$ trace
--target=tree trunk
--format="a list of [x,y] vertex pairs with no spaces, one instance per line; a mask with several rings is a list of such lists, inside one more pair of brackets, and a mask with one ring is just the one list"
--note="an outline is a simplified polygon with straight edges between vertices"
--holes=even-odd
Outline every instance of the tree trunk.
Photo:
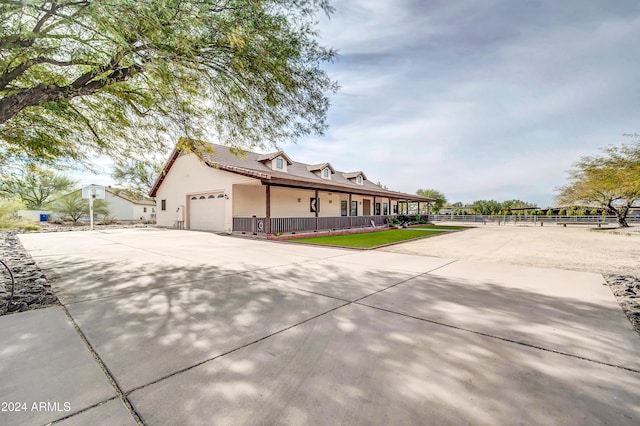
[[627,223],[626,219],[629,209],[630,206],[623,206],[618,208],[614,207],[610,202],[608,205],[609,211],[614,213],[616,216],[618,223],[619,227],[629,227],[628,223]]

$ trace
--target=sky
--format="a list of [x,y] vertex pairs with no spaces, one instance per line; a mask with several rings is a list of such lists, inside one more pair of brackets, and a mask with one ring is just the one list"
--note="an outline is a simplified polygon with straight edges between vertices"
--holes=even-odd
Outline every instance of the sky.
[[[479,199],[519,199],[537,204],[540,208],[554,205],[555,189],[566,182],[566,172],[580,156],[597,154],[602,146],[632,142],[622,135],[640,131],[640,1],[594,1],[588,0],[536,1],[334,0],[335,13],[329,18],[319,16],[320,43],[338,50],[339,58],[323,67],[341,86],[340,92],[332,96],[326,135],[308,137],[282,147],[293,160],[308,163],[329,162],[340,171],[362,170],[371,181],[384,183],[389,189],[412,193],[421,188],[439,189],[452,202],[470,203]],[[109,184],[109,176],[83,176],[84,183]]]

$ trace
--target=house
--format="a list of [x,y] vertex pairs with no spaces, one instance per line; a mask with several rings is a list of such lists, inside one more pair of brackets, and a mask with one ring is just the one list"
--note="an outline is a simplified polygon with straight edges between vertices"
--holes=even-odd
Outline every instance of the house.
[[126,192],[120,189],[113,188],[109,186],[105,188],[105,199],[109,213],[109,217],[113,217],[117,220],[143,220],[147,221],[155,219],[156,211],[156,204],[154,200],[146,199],[137,199],[128,195]]
[[[116,220],[125,221],[137,220],[150,221],[155,220],[156,211],[155,201],[150,199],[138,199],[130,196],[123,190],[109,186],[105,188],[105,196],[104,201],[108,212],[105,217],[111,218]],[[81,197],[81,188],[60,197],[61,199],[73,195]],[[79,217],[82,221],[90,219],[87,213]],[[53,213],[55,218],[67,216],[66,214],[57,213]],[[88,206],[88,200],[82,200],[87,202],[86,206]]]
[[214,153],[193,154],[174,149],[164,168],[165,172],[157,178],[150,193],[157,201],[157,222],[159,226],[232,233],[237,232],[270,234],[351,228],[385,224],[388,216],[404,212],[407,202],[430,203],[433,199],[387,190],[371,182],[363,171],[339,172],[329,163],[307,164],[295,161],[282,151],[266,154],[247,152],[236,156],[227,146],[211,145]]

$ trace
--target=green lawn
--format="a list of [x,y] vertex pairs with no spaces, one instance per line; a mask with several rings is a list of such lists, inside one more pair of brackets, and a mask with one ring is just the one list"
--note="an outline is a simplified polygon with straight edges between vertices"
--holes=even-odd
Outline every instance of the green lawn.
[[388,230],[373,232],[369,232],[350,234],[291,239],[288,241],[334,246],[353,248],[371,248],[387,244],[419,238],[431,235],[442,234],[437,231],[402,229],[400,230]]

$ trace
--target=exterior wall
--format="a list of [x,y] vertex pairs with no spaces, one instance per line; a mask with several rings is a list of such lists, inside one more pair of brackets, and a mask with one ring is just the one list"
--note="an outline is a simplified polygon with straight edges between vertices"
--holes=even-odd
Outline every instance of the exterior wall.
[[[139,219],[148,220],[152,219],[152,214],[155,214],[155,205],[149,205],[133,204],[133,215],[135,219]],[[144,211],[146,207],[146,212]]]
[[[178,210],[181,206],[184,212],[185,229],[189,227],[188,219],[189,215],[189,196],[193,194],[222,191],[229,196],[225,201],[225,232],[231,232],[233,220],[233,203],[234,195],[232,191],[234,184],[257,182],[257,180],[210,167],[200,162],[194,154],[189,154],[178,157],[165,177],[156,194],[156,221],[159,226],[173,227],[178,217]],[[161,210],[162,200],[166,200],[166,211]]]
[[[293,189],[277,187],[271,187],[271,217],[315,217],[315,213],[310,211],[309,199],[315,196],[315,192],[311,190]],[[300,202],[296,201],[300,197]],[[321,205],[320,211],[323,210]]]
[[250,217],[254,215],[258,217],[266,217],[266,187],[258,183],[257,185],[233,185],[233,217]]
[[114,195],[107,191],[105,196],[105,200],[109,211],[108,217],[113,217],[119,220],[136,220],[140,218],[135,216],[134,215],[134,204],[120,197]]
[[39,210],[19,210],[17,213],[18,217],[24,220],[35,222],[40,222],[40,215],[43,214],[47,214],[51,215],[52,213],[51,211]]

